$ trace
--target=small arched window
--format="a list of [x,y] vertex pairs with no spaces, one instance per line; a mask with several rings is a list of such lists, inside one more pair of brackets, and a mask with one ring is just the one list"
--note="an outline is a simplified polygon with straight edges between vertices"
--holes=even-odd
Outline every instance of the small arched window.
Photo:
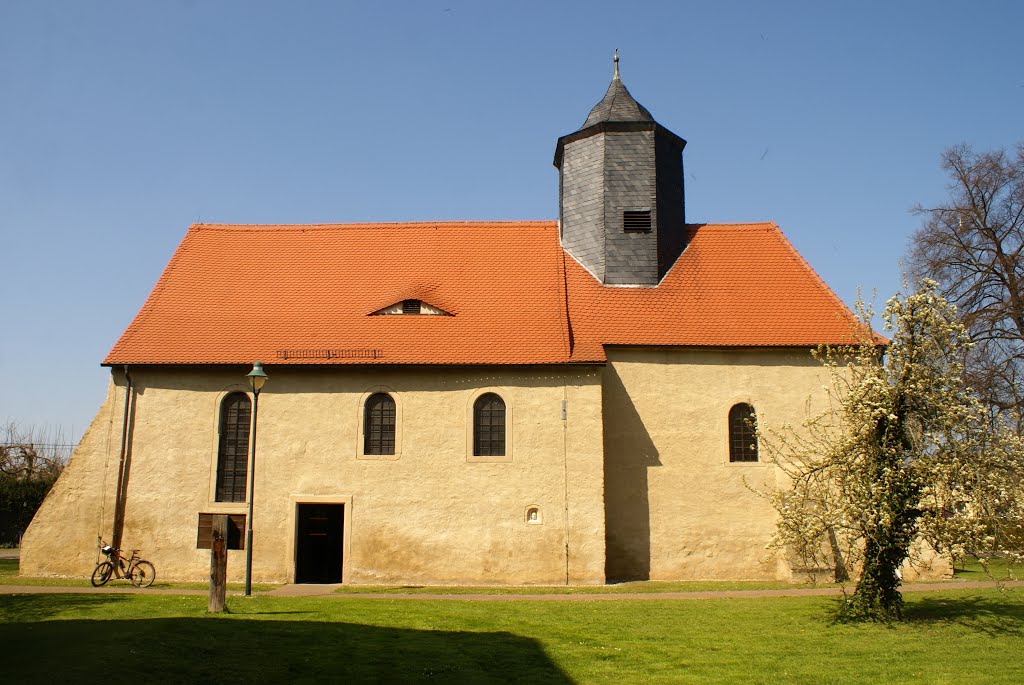
[[219,422],[219,435],[216,492],[216,501],[231,502],[242,502],[246,500],[246,496],[250,425],[251,417],[251,401],[247,394],[242,392],[234,392],[227,395],[221,403]]
[[741,403],[733,406],[729,413],[729,456],[730,462],[758,462],[758,451],[755,427],[756,427],[756,416],[754,408],[749,404]]
[[364,441],[364,455],[395,455],[396,405],[394,399],[386,393],[377,393],[370,396],[365,402],[363,431]]
[[506,410],[504,401],[495,393],[485,393],[475,400],[473,411],[473,456],[505,456],[506,422]]

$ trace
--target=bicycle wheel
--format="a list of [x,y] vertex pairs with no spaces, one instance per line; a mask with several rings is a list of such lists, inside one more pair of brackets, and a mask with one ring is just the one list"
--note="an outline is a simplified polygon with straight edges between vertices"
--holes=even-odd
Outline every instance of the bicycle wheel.
[[148,587],[155,581],[155,568],[149,561],[141,560],[132,567],[130,577],[132,584],[138,587]]
[[109,561],[103,561],[97,565],[91,577],[91,584],[95,587],[99,587],[105,585],[113,574],[114,569],[113,564]]

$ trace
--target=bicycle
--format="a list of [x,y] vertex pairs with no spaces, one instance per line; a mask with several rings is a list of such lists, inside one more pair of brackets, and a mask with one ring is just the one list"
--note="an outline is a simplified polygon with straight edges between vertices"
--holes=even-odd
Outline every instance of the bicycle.
[[95,587],[100,587],[104,585],[113,577],[120,579],[129,579],[134,586],[142,588],[150,586],[155,581],[155,569],[152,563],[139,557],[137,549],[133,550],[130,558],[126,559],[121,555],[121,550],[115,548],[105,543],[100,550],[109,559],[99,562],[93,572],[91,578],[91,584]]

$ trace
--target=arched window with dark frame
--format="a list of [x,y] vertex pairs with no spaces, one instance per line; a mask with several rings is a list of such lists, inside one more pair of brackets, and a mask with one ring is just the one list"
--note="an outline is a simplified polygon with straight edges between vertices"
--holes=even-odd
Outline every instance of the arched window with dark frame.
[[506,432],[506,409],[504,401],[496,393],[485,393],[476,399],[473,410],[473,456],[504,456],[506,452],[505,448]]
[[733,406],[729,413],[729,456],[730,462],[758,462],[758,451],[756,433],[756,414],[752,405],[744,403],[740,403]]
[[220,407],[218,457],[216,488],[216,502],[242,502],[246,501],[250,425],[251,419],[251,401],[248,395],[242,392],[234,392],[227,395],[223,400]]
[[367,455],[395,455],[396,407],[394,399],[386,393],[375,393],[368,398],[364,407],[364,448],[363,453]]

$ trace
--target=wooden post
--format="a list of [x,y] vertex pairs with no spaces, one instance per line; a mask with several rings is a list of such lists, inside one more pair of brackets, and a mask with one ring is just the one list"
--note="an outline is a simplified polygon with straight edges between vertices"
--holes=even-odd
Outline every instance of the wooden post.
[[828,530],[829,539],[834,561],[834,581],[840,583],[849,581],[850,577],[846,567],[834,528],[829,525]]
[[213,613],[219,613],[225,611],[226,588],[228,517],[225,513],[212,516],[212,532],[210,582],[208,612]]

